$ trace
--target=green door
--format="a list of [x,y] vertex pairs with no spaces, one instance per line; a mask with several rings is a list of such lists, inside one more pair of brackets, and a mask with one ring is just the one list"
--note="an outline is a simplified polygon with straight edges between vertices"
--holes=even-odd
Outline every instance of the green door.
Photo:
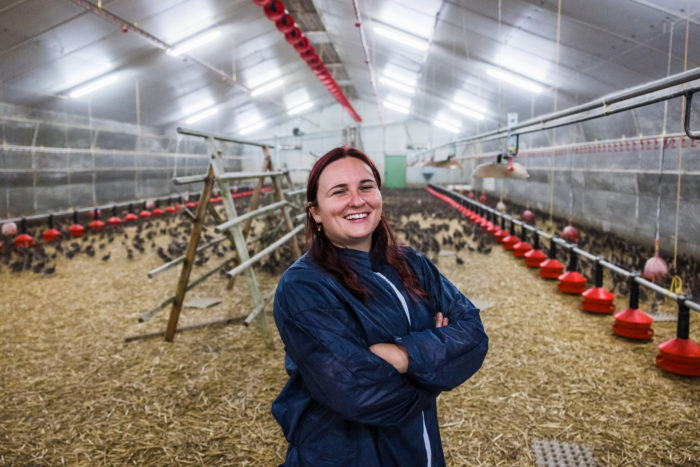
[[406,183],[406,155],[385,155],[385,178],[384,185],[393,188],[404,188]]

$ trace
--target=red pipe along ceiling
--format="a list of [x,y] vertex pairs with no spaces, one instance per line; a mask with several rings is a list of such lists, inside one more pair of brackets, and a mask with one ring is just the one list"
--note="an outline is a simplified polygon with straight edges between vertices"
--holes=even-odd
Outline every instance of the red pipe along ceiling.
[[286,41],[296,50],[312,71],[331,94],[356,122],[361,122],[362,120],[350,103],[340,87],[327,69],[325,65],[301,30],[296,25],[293,18],[287,11],[281,1],[277,0],[253,0],[253,2],[263,8],[265,16],[270,20],[274,22],[278,30],[283,34]]

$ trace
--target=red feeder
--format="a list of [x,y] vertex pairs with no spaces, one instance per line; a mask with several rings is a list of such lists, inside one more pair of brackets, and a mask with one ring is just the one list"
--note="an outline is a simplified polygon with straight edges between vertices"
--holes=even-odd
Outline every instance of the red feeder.
[[567,268],[567,272],[558,277],[559,283],[557,287],[559,291],[570,294],[582,294],[585,290],[587,279],[582,275],[576,271],[577,267],[577,255],[573,250],[573,248],[569,248],[570,260]]
[[612,327],[612,332],[617,335],[631,339],[640,340],[647,340],[653,338],[654,332],[651,326],[653,319],[638,308],[639,285],[635,279],[637,275],[633,273],[630,277],[630,293],[629,308],[621,312],[614,315],[615,323]]
[[46,243],[51,243],[59,239],[61,235],[60,231],[55,229],[53,223],[53,215],[49,215],[48,220],[48,228],[43,234],[43,241]]
[[275,25],[282,34],[286,34],[294,28],[295,24],[294,20],[292,16],[288,14],[284,14],[282,17],[275,22]]
[[494,240],[498,243],[503,243],[504,238],[508,237],[510,234],[502,225],[500,230],[494,233]]
[[534,214],[529,208],[525,208],[527,209],[522,213],[522,220],[527,223],[531,224],[534,220]]
[[152,212],[153,215],[156,216],[161,216],[165,213],[164,212],[163,210],[159,208],[155,208]]
[[104,227],[104,222],[99,219],[99,213],[97,208],[93,212],[93,216],[94,220],[89,223],[89,227],[91,231],[96,232],[102,232]]
[[32,236],[26,233],[26,219],[23,218],[21,221],[21,231],[22,233],[18,235],[14,238],[14,242],[15,248],[25,247],[26,248],[30,248],[34,246],[34,241]]
[[487,200],[486,194],[482,192],[482,193],[479,198],[479,202],[482,202],[480,203],[485,204]]
[[[303,35],[301,30],[297,27],[295,26],[288,32],[284,35],[285,39],[289,44],[293,44],[297,42]],[[324,68],[325,70],[325,65]]]
[[70,236],[76,238],[81,237],[85,234],[85,229],[82,225],[78,224],[78,214],[75,210],[73,214],[73,219],[74,223],[68,228]]
[[545,253],[538,249],[533,248],[524,255],[525,260],[524,264],[529,267],[540,267],[540,264],[548,258]]
[[504,237],[502,243],[502,247],[506,250],[513,250],[513,249],[516,244],[521,242],[520,238],[513,234],[507,235],[509,236]]
[[148,209],[147,211],[147,206],[148,202],[144,202],[144,206],[143,210],[139,213],[139,218],[144,219],[150,218],[152,214],[151,213]]
[[172,206],[167,206],[165,209],[165,213],[168,214],[174,214],[176,212],[176,208]]
[[264,8],[264,13],[267,18],[272,21],[275,22],[280,19],[285,15],[286,11],[281,1],[277,0],[273,0],[268,4]]
[[198,205],[194,202],[189,202],[184,206],[189,209],[193,209]]
[[526,241],[521,241],[513,246],[512,252],[514,257],[520,258],[524,258],[527,253],[532,250],[532,246]]
[[564,268],[563,264],[559,262],[556,258],[556,243],[553,237],[550,244],[550,251],[548,259],[547,259],[540,264],[540,270],[539,274],[542,278],[549,279],[557,279],[563,274]]
[[273,1],[271,0],[253,0],[254,3],[264,8],[265,7],[270,3]]
[[700,347],[696,343],[689,339],[689,326],[690,314],[688,306],[685,303],[686,297],[680,296],[677,301],[679,308],[677,326],[677,337],[658,345],[660,353],[656,356],[656,363],[660,368],[673,373],[688,376],[700,376]]
[[613,313],[615,310],[614,298],[616,297],[602,286],[603,280],[603,268],[598,259],[596,265],[595,287],[587,290],[582,293],[583,299],[581,306],[583,310],[594,313],[607,314]]

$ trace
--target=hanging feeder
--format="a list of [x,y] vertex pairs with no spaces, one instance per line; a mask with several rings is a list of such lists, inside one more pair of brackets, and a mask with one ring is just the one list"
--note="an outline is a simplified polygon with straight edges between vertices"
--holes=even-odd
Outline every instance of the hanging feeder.
[[152,215],[155,216],[161,216],[165,213],[163,211],[159,206],[159,202],[157,199],[155,202],[155,206],[152,211]]
[[546,254],[540,250],[539,239],[539,234],[535,230],[533,244],[533,248],[524,255],[525,260],[524,262],[526,266],[531,267],[539,267],[542,262],[547,258]]
[[94,209],[92,212],[92,217],[93,215],[94,220],[89,223],[89,227],[91,231],[96,232],[102,232],[104,227],[104,222],[99,219],[100,214],[98,209]]
[[14,242],[15,248],[22,248],[20,247],[30,248],[34,246],[34,240],[32,236],[26,233],[26,219],[22,218],[20,225],[21,233],[14,238]]
[[673,373],[688,376],[700,376],[700,346],[689,338],[689,329],[690,313],[689,309],[685,304],[686,297],[680,296],[677,300],[679,308],[677,326],[677,337],[659,344],[659,353],[656,358],[656,363],[660,368]]
[[504,238],[510,235],[510,233],[506,230],[505,225],[505,219],[502,215],[501,217],[501,221],[500,230],[494,232],[494,240],[498,243],[502,244]]
[[124,220],[127,223],[132,223],[136,221],[137,220],[137,216],[133,213],[133,206],[131,203],[128,208],[129,212],[125,215]]
[[549,279],[557,279],[563,274],[564,268],[563,264],[559,262],[556,258],[556,246],[555,237],[552,237],[550,244],[550,249],[548,259],[544,260],[540,265],[540,270],[539,274],[542,278]]
[[520,242],[520,238],[515,235],[514,230],[514,223],[511,218],[510,225],[509,235],[503,238],[502,247],[506,250],[512,250],[516,244]]
[[615,319],[615,323],[612,327],[612,332],[617,335],[631,339],[640,340],[647,340],[653,338],[654,332],[651,326],[653,319],[638,308],[639,298],[639,284],[635,279],[639,276],[635,273],[630,275],[630,290],[629,307],[623,311],[614,315]]
[[579,294],[584,293],[587,279],[582,275],[576,271],[577,267],[578,255],[574,250],[574,246],[569,247],[569,254],[570,258],[568,267],[567,268],[567,272],[558,277],[559,281],[557,288],[560,291],[565,293],[578,295]]
[[496,205],[496,209],[500,212],[505,213],[506,211],[506,206],[502,199],[502,197]]
[[532,247],[526,240],[527,236],[527,232],[525,226],[521,224],[521,241],[515,244],[512,251],[514,257],[520,258],[524,258],[527,252],[532,251]]
[[531,225],[534,221],[534,213],[528,208],[530,207],[526,207],[525,212],[524,210],[521,216],[521,217],[523,221]]
[[117,207],[118,206],[114,205],[112,211],[112,216],[108,218],[107,223],[110,226],[116,226],[121,224],[121,218],[118,216],[117,211]]
[[267,4],[264,8],[264,13],[267,18],[272,21],[275,22],[283,17],[286,13],[284,6],[281,1],[277,0],[273,0]]
[[475,196],[474,192],[472,191],[474,190],[470,190],[467,195],[468,198],[473,200]]
[[587,290],[582,293],[583,299],[581,306],[583,310],[593,313],[606,314],[614,313],[615,309],[614,298],[616,296],[603,287],[603,267],[600,258],[596,260],[595,279],[595,287]]
[[78,223],[78,212],[74,210],[73,215],[73,224],[68,228],[70,236],[75,238],[82,237],[85,232],[85,228]]
[[578,232],[576,228],[572,224],[570,219],[568,224],[563,230],[562,234],[562,238],[571,243],[577,243],[578,239]]
[[139,214],[139,218],[144,219],[150,218],[152,214],[151,213],[148,209],[147,207],[148,205],[148,201],[144,202],[144,203],[142,211]]
[[292,30],[295,26],[294,20],[292,16],[288,14],[284,14],[282,17],[275,21],[275,25],[278,30],[283,34],[285,34]]
[[480,203],[485,204],[487,200],[487,197],[485,193],[483,191],[479,198],[479,202],[482,202]]
[[668,276],[668,268],[667,264],[659,255],[659,241],[658,238],[655,242],[655,249],[653,257],[646,261],[643,272],[642,277],[650,281],[655,282],[664,277]]
[[45,243],[51,243],[60,239],[61,234],[58,230],[54,228],[53,219],[52,213],[48,218],[48,229],[44,231],[42,238]]

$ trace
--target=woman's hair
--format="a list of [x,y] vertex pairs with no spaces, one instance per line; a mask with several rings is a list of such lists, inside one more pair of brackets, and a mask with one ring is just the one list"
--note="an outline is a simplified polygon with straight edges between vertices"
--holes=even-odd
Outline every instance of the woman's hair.
[[[360,283],[356,274],[349,268],[344,266],[340,260],[337,247],[331,243],[323,230],[317,230],[316,222],[311,213],[310,208],[317,205],[317,195],[320,175],[328,165],[337,160],[347,157],[352,157],[360,160],[370,168],[374,176],[378,189],[381,189],[381,179],[377,168],[368,156],[358,149],[347,146],[342,146],[329,151],[316,162],[310,172],[307,184],[306,223],[306,236],[307,248],[313,260],[334,277],[355,296],[364,302],[368,297],[368,290]],[[394,234],[382,211],[380,221],[372,236],[372,242],[371,253],[379,256],[388,262],[397,272],[408,295],[415,300],[424,300],[428,295],[421,287],[415,273],[408,264],[401,247],[396,241]]]

